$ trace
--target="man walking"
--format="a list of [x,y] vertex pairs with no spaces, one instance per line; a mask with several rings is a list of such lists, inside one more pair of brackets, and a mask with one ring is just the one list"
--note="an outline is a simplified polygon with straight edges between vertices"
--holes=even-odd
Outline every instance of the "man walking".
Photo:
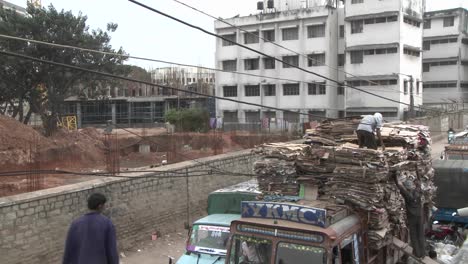
[[356,131],[358,139],[359,147],[361,148],[366,147],[370,149],[377,149],[377,143],[375,137],[374,132],[376,132],[378,138],[381,146],[384,151],[385,147],[382,139],[380,130],[382,126],[383,122],[383,118],[380,113],[376,113],[373,115],[367,115],[363,117]]
[[119,264],[119,260],[117,250],[115,229],[110,219],[101,214],[104,209],[106,201],[106,197],[102,194],[98,193],[93,193],[88,199],[88,207],[90,212],[73,221],[68,232],[63,260],[63,264]]

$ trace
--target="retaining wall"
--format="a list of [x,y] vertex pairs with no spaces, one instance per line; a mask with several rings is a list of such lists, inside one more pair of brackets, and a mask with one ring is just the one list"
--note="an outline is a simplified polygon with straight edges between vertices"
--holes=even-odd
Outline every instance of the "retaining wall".
[[92,192],[103,192],[108,198],[107,208],[104,214],[110,217],[116,227],[119,249],[126,249],[149,237],[153,232],[157,231],[163,234],[179,230],[184,227],[184,222],[190,222],[205,214],[208,194],[214,190],[250,179],[246,176],[230,176],[225,172],[252,173],[254,157],[248,150],[201,159],[174,164],[158,169],[158,176],[153,173],[140,174],[121,173],[133,178],[106,178],[3,198],[0,198],[0,264],[31,263],[60,263],[63,252],[66,233],[72,220],[87,212],[86,199]]

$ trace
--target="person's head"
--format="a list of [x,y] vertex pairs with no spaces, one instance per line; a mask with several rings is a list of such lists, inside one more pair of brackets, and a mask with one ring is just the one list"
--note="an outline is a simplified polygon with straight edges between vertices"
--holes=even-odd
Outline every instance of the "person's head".
[[430,258],[433,259],[437,259],[437,255],[436,251],[432,250],[430,252],[429,250],[429,254],[428,252]]
[[413,181],[409,179],[403,182],[405,188],[408,189],[412,190],[415,189],[416,186],[415,185]]
[[373,115],[376,120],[380,122],[384,121],[383,120],[383,118],[382,114],[377,112],[378,113],[376,113]]
[[104,210],[104,206],[107,200],[105,196],[103,194],[99,193],[92,193],[88,198],[88,209],[94,211],[102,212]]

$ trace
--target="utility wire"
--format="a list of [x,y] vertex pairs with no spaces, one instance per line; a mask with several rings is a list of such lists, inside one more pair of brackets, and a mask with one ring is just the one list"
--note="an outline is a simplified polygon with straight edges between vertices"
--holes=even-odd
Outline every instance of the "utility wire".
[[[54,43],[36,40],[8,35],[0,34],[0,38],[29,42],[37,44],[45,45],[53,47],[61,48],[72,49],[100,54],[106,55],[117,56],[125,58],[131,58],[131,59],[148,61],[161,63],[175,65],[179,66],[190,67],[208,70],[229,73],[234,73],[232,74],[251,76],[261,78],[283,81],[297,83],[303,83],[307,84],[311,83],[315,83],[317,84],[335,88],[342,87],[342,85],[324,84],[319,83],[321,82],[306,82],[298,80],[269,76],[249,73],[236,71],[230,71],[221,69],[189,64],[186,64],[170,61],[134,56],[127,54],[123,54],[119,53],[102,51],[74,46]],[[366,89],[371,90],[379,92],[391,92],[400,93],[392,89],[391,90],[383,91],[377,89],[371,88]],[[342,110],[340,109],[333,109],[336,110]],[[326,109],[332,109],[331,107]]]
[[[355,87],[348,84],[342,84],[341,82],[317,73],[303,68],[269,55],[265,53],[226,38],[220,35],[210,32],[209,31],[180,19],[153,8],[134,0],[127,0],[144,8],[161,15],[185,25],[203,32],[207,34],[221,39],[225,41],[233,44],[256,53],[261,55],[275,60],[291,67],[291,68],[295,68],[307,73],[309,73],[339,85],[360,91],[367,94],[389,101],[404,105],[411,106],[409,103],[406,103],[373,93]],[[432,109],[426,109],[421,106],[414,106],[412,107],[416,107],[430,111],[435,111]]]
[[[181,1],[177,0],[171,0],[173,1],[195,11],[216,20],[235,28],[245,33],[260,39],[273,45],[286,50],[295,54],[303,57],[309,60],[322,63],[324,67],[325,66],[329,68],[346,74],[355,78],[359,80],[369,82],[367,83],[382,86],[376,82],[355,75],[345,71],[342,69],[331,66],[323,62],[316,59],[310,57],[305,54],[300,53],[284,46],[273,41],[268,40],[262,37],[260,33],[256,34],[254,32],[248,31],[232,23],[230,23],[223,19],[219,17],[217,17],[195,7]],[[404,94],[404,92],[390,88],[395,92]]]
[[[215,99],[229,101],[242,104],[280,111],[294,113],[306,116],[318,117],[323,118],[323,116],[315,115],[308,113],[303,113],[299,111],[295,111],[272,106],[268,106],[260,104],[247,102],[235,99],[213,95],[210,95],[198,92],[154,83],[116,75],[108,73],[92,70],[72,65],[46,60],[34,57],[8,51],[0,50],[0,54],[8,56],[15,57],[38,62],[51,65],[62,67],[95,74],[105,76],[111,78],[127,81],[139,83],[160,88],[172,90],[189,94],[197,95],[202,97],[213,98]],[[334,120],[333,118],[329,118],[327,119]]]

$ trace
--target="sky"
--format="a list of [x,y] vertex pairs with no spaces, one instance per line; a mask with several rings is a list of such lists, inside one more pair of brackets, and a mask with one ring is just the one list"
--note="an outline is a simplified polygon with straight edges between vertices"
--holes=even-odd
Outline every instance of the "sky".
[[[116,32],[112,33],[112,46],[117,49],[121,46],[129,55],[210,67],[214,67],[215,38],[194,29],[188,27],[145,9],[126,0],[42,0],[42,6],[48,6],[52,3],[57,10],[70,10],[75,14],[81,12],[88,17],[88,23],[91,29],[101,28],[105,29],[108,22],[117,23],[119,27]],[[256,0],[179,0],[217,17],[227,18],[239,15],[247,15],[256,13]],[[173,0],[138,0],[140,2],[213,32],[214,24],[212,18],[205,16],[177,3]],[[468,0],[426,0],[427,10],[446,9],[458,7],[464,7],[468,9]],[[168,65],[157,63],[134,60],[129,60],[129,64],[134,64],[148,69],[166,66]],[[26,6],[26,0],[6,0],[10,2],[22,6]]]

